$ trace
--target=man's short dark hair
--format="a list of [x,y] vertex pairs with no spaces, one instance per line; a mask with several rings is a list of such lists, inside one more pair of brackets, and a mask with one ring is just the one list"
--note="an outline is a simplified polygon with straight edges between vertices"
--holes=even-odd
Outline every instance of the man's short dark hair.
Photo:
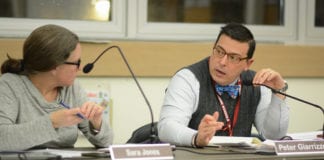
[[221,35],[225,34],[231,38],[240,42],[245,42],[249,44],[249,49],[247,55],[247,56],[249,59],[253,57],[253,55],[255,48],[256,44],[254,38],[254,37],[251,31],[243,25],[238,23],[230,23],[222,27],[220,33],[219,33],[217,38],[215,44],[217,43]]

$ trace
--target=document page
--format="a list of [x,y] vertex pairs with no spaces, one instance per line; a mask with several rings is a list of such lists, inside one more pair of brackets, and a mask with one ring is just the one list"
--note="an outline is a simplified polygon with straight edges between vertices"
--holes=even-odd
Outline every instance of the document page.
[[82,152],[83,153],[86,151],[81,151],[69,150],[53,149],[35,149],[37,150],[32,150],[29,152],[37,152],[48,153],[61,156],[63,158],[81,157],[82,156]]
[[209,146],[222,146],[241,147],[254,147],[259,144],[261,144],[261,142],[258,138],[254,137],[238,137],[220,136],[214,136],[210,141],[208,145]]
[[320,131],[311,131],[313,132],[308,132],[292,133],[288,134],[288,136],[289,136],[294,140],[312,140],[320,138],[317,136],[320,135],[324,132]]
[[238,137],[218,136],[214,136],[209,143],[208,146],[214,146],[222,148],[226,150],[243,153],[251,153],[270,154],[275,154],[274,142],[270,140],[267,140],[263,142],[257,138],[255,137]]

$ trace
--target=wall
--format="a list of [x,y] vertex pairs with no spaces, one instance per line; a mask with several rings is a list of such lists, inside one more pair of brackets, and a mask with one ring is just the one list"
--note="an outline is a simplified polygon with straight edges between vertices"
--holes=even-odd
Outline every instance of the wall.
[[[130,41],[115,41],[109,44],[82,43],[83,48],[82,61],[83,65],[94,60],[97,55],[101,52],[109,45],[117,45],[121,47],[148,98],[153,108],[155,121],[158,120],[160,109],[163,99],[164,91],[168,84],[171,75],[183,66],[190,64],[207,56],[211,53],[212,42],[158,42]],[[130,74],[120,56],[114,49],[100,59],[91,73],[87,75],[80,73],[78,79],[86,89],[96,89],[98,84],[108,90],[113,100],[113,113],[112,122],[115,135],[114,143],[118,144],[125,143],[130,136],[133,130],[145,124],[150,122],[149,111],[145,102],[135,84],[134,80],[130,78]],[[252,68],[256,70],[266,67],[271,67],[281,72],[289,84],[288,94],[303,98],[320,105],[324,105],[324,100],[322,92],[324,89],[324,67],[322,59],[324,58],[324,46],[305,46],[274,44],[259,44],[256,49],[255,58],[256,60]],[[323,116],[319,110],[287,98],[287,102],[291,107],[291,117],[290,121],[289,132],[313,131],[321,128],[323,123]],[[6,58],[6,52],[15,58],[20,58],[23,39],[0,39],[0,62],[2,63]]]
[[[113,100],[113,127],[115,134],[114,143],[118,144],[125,143],[131,135],[132,131],[145,124],[150,122],[150,116],[148,108],[138,89],[133,79],[125,77],[118,77],[110,78],[98,77],[94,78],[86,77],[80,77],[79,80],[86,88],[96,88],[96,84],[101,84],[109,89]],[[291,117],[289,127],[289,132],[299,132],[312,131],[321,129],[323,122],[323,116],[320,110],[288,98],[287,102],[290,108]],[[311,101],[316,104],[324,106],[324,99],[323,95],[324,87],[324,78],[286,78],[289,84],[289,89],[287,93],[300,98]],[[154,119],[158,120],[164,94],[164,90],[167,86],[169,82],[169,78],[153,78],[139,78],[138,80],[152,106],[154,114]]]
[[[210,55],[212,51],[213,42],[181,42],[159,41],[114,41],[109,43],[82,43],[83,54],[81,58],[84,65],[85,63],[91,62],[105,49],[109,46],[116,45],[120,47],[137,76],[144,77],[169,77],[178,69]],[[256,59],[255,63],[253,64],[252,69],[258,70],[262,68],[270,66],[281,73],[285,77],[324,77],[324,66],[322,60],[324,57],[324,46],[307,46],[295,45],[273,44],[257,44],[254,58]],[[109,51],[96,63],[95,68],[91,73],[86,75],[82,73],[79,75],[84,76],[95,76],[124,77],[130,76],[129,72],[116,48],[114,48]],[[23,39],[0,39],[0,63],[6,58],[6,53],[15,58],[21,58],[21,54]]]

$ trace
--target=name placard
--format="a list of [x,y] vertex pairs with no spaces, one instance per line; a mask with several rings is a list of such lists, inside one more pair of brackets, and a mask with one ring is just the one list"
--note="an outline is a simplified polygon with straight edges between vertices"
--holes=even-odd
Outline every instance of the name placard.
[[275,141],[275,148],[277,155],[287,155],[306,154],[323,154],[324,156],[324,140],[289,140],[287,141]]
[[109,147],[110,154],[112,160],[126,160],[145,159],[153,159],[151,160],[158,159],[172,159],[174,158],[170,144],[125,144],[123,145],[113,145]]

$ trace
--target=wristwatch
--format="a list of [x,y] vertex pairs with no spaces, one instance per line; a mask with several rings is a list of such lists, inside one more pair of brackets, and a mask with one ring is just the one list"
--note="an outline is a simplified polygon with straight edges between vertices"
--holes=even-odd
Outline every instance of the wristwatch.
[[284,82],[285,86],[282,88],[276,91],[281,92],[286,92],[288,88],[288,84],[285,80]]

